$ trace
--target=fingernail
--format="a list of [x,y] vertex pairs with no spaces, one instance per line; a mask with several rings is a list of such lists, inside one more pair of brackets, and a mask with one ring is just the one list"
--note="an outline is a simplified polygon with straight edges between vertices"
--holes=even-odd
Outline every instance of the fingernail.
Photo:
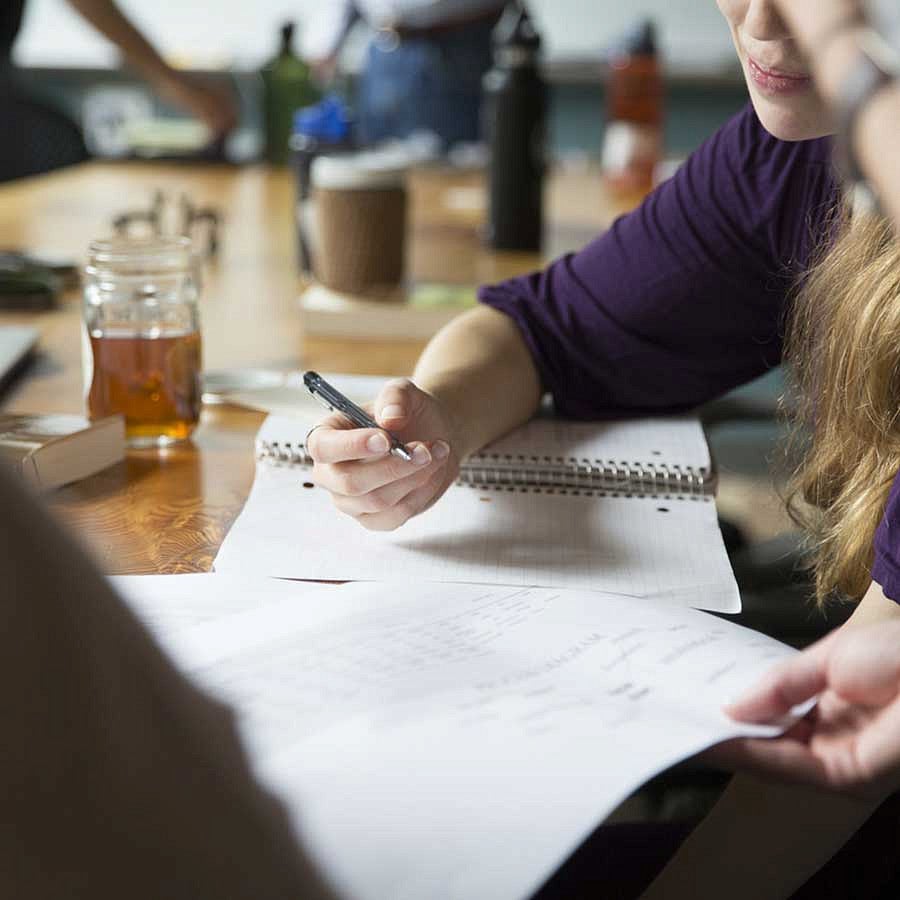
[[419,443],[414,449],[412,455],[412,460],[415,465],[420,466],[427,464],[431,460],[431,456],[425,446]]
[[370,452],[375,453],[385,453],[389,448],[389,442],[386,435],[379,433],[370,437],[367,442],[367,447]]
[[432,454],[435,460],[441,461],[447,458],[449,454],[449,445],[442,441],[437,441],[432,448]]
[[402,406],[395,404],[386,406],[381,410],[381,419],[398,419],[403,418],[405,414]]

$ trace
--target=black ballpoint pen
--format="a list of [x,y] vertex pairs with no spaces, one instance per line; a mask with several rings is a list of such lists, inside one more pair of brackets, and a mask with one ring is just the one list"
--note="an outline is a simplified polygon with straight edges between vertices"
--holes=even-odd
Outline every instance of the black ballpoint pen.
[[412,461],[412,454],[404,444],[388,430],[381,427],[370,415],[326,381],[317,373],[313,371],[306,371],[303,376],[304,384],[311,394],[330,410],[340,413],[356,426],[362,428],[375,428],[385,433],[389,440],[391,453],[407,461]]

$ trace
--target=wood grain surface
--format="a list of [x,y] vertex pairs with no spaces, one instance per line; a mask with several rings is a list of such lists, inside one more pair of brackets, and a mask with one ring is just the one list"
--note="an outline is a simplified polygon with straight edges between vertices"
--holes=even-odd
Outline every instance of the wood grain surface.
[[[295,298],[302,284],[296,266],[293,181],[288,170],[144,163],[91,163],[53,174],[0,186],[0,247],[50,253],[83,262],[90,239],[109,235],[112,217],[128,209],[148,207],[154,190],[188,194],[196,204],[214,204],[223,214],[221,249],[216,261],[206,266],[201,307],[205,368],[301,368],[392,375],[410,373],[423,344],[417,342],[304,340]],[[124,463],[49,495],[51,505],[89,547],[107,573],[167,573],[207,571],[226,532],[241,508],[254,477],[253,440],[263,415],[231,406],[206,407],[192,441],[161,451],[130,451]],[[479,236],[485,213],[483,176],[429,168],[411,178],[411,228],[406,268],[414,279],[479,284],[534,270],[546,259],[578,247],[608,224],[618,208],[605,197],[596,171],[555,172],[547,187],[548,230],[544,260],[530,254],[498,254],[485,251]],[[33,323],[42,332],[38,359],[0,398],[2,409],[33,412],[83,412],[80,294],[73,292],[52,312],[33,314],[0,312],[0,323]]]

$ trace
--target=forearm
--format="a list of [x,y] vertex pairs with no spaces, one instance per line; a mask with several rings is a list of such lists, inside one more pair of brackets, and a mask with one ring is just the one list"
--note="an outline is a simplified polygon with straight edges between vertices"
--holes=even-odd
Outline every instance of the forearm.
[[[860,111],[853,137],[853,147],[862,169],[875,188],[885,211],[900,229],[900,142],[896,139],[900,126],[900,83],[895,82],[893,86],[883,88],[874,95]],[[824,53],[816,53],[814,48],[810,49],[812,38],[818,25],[808,16],[800,21],[810,32],[806,35],[801,31],[801,39],[805,39],[812,63],[817,85],[828,102],[833,106],[839,103],[841,92],[848,74],[858,62],[860,50],[856,32],[853,28],[827,42]]]
[[876,801],[863,801],[808,788],[771,783],[751,776],[739,775],[734,778],[713,810],[695,830],[643,896],[641,900],[678,900],[682,897],[703,900],[726,897],[730,900],[781,900],[787,898],[825,864],[862,825],[878,805]]
[[329,43],[328,56],[337,56],[340,52],[352,27],[360,18],[360,14],[353,0],[344,0],[341,11]]
[[900,130],[900,83],[891,88],[881,91],[862,112],[858,125],[856,146],[861,166],[875,187],[883,207],[898,229],[900,229],[900,142],[897,137]]
[[118,47],[126,61],[152,82],[158,82],[167,78],[172,71],[156,50],[122,13],[112,0],[68,0],[69,4],[86,20],[102,34]]
[[[896,83],[891,87],[883,88],[861,109],[854,133],[854,150],[864,171],[876,189],[885,210],[900,227],[900,142],[896,139],[900,125],[900,84]],[[827,99],[833,103],[838,102],[843,80],[858,60],[859,50],[857,40],[851,30],[845,35],[833,40],[815,69],[817,80]]]
[[482,306],[457,318],[435,336],[424,351],[416,367],[413,381],[440,400],[454,425],[460,457],[464,457],[532,417],[539,407],[541,396],[540,379],[534,362],[516,325],[508,316],[489,307]]

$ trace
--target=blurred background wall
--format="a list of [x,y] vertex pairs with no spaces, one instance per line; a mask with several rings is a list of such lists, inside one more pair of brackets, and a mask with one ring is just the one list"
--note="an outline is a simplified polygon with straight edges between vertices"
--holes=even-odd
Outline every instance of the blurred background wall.
[[[638,19],[648,15],[656,24],[667,75],[666,148],[669,155],[684,156],[746,101],[745,89],[732,52],[729,34],[713,0],[645,0],[639,3],[605,2],[601,0],[530,0],[529,7],[543,35],[545,73],[551,85],[550,153],[558,159],[596,158],[600,153],[603,125],[603,59],[606,48]],[[318,22],[328,15],[328,0],[240,0],[156,0],[152,4],[135,0],[120,0],[119,4],[174,63],[189,68],[225,72],[242,98],[242,123],[251,131],[259,127],[257,70],[276,50],[278,25],[287,20],[296,20],[302,34],[297,45],[312,55],[316,52]],[[79,118],[84,92],[100,84],[138,83],[127,73],[116,70],[118,59],[113,47],[78,18],[63,0],[30,0],[22,33],[14,49],[14,60],[28,71],[30,82]],[[344,66],[351,73],[358,67],[366,36],[361,26],[343,53]]]
[[[544,37],[547,60],[554,62],[597,57],[614,38],[639,18],[649,15],[659,26],[662,49],[673,69],[693,71],[733,68],[731,45],[727,30],[713,0],[645,0],[637,3],[602,0],[530,0],[528,7]],[[315,18],[326,13],[329,0],[253,0],[220,0],[216,3],[178,0],[120,0],[119,5],[157,45],[168,48],[172,56],[199,65],[256,66],[272,52],[276,23],[293,18],[305,29],[306,42],[315,42]],[[22,65],[46,65],[109,66],[116,62],[112,49],[80,20],[62,0],[30,0],[24,30],[16,47],[15,58]]]

